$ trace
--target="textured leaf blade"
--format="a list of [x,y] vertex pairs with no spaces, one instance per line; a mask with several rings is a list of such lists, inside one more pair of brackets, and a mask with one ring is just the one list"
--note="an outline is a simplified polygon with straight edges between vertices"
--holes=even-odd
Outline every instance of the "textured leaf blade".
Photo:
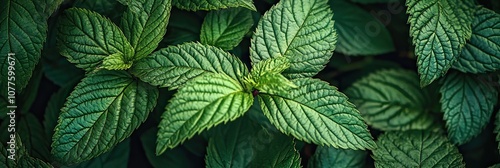
[[234,120],[242,115],[249,109],[253,102],[253,98],[252,94],[244,91],[244,89],[238,81],[224,74],[213,73],[201,76],[186,83],[186,85],[181,87],[166,107],[166,112],[163,113],[161,121],[159,125],[158,137],[156,150],[158,155],[162,153],[167,149],[175,147],[187,139],[204,130],[224,122]]
[[405,3],[408,8],[407,13],[409,13],[410,33],[412,41],[415,46],[415,53],[417,56],[418,71],[420,75],[420,86],[426,86],[438,78],[444,75],[456,60],[466,42],[471,36],[472,31],[471,26],[474,14],[474,1],[470,0],[409,0]]
[[132,69],[132,73],[137,76],[142,80],[151,84],[163,87],[167,87],[176,88],[183,84],[187,81],[205,73],[221,73],[226,74],[233,78],[238,80],[247,75],[248,71],[247,66],[234,56],[216,47],[204,45],[197,43],[185,43],[180,45],[168,47],[158,51],[145,58],[140,60],[133,65]]
[[18,167],[28,167],[45,168],[53,168],[53,166],[39,159],[28,156],[24,156],[20,158],[17,164]]
[[251,13],[251,11],[244,8],[231,8],[227,9],[214,11],[209,12],[205,17],[203,24],[202,24],[200,37],[201,43],[215,46],[221,48],[225,50],[230,50],[237,46],[242,40],[246,33],[249,32],[254,22]]
[[454,72],[447,75],[440,90],[442,96],[440,101],[442,105],[441,108],[444,113],[444,118],[448,131],[450,140],[455,143],[459,144],[463,144],[479,134],[488,123],[493,113],[493,109],[497,101],[498,93],[496,89],[486,83],[479,80],[475,76]]
[[[7,89],[8,85],[7,79],[9,70],[8,66],[13,66],[15,69],[15,81],[15,85],[10,85],[12,88],[13,86],[18,93],[28,84],[36,64],[39,62],[41,51],[46,38],[47,26],[46,20],[42,14],[37,12],[35,2],[27,0],[4,0],[0,2],[0,63],[0,78],[3,80],[0,83],[0,87]],[[1,92],[1,96],[5,98],[7,97],[7,92]],[[16,54],[11,57],[9,53]]]
[[356,82],[344,92],[356,106],[369,126],[385,131],[396,130],[426,129],[433,125],[435,119],[429,111],[432,102],[429,94],[420,88],[419,83],[418,75],[413,72],[405,70],[380,70]]
[[68,98],[64,106],[60,115],[58,124],[55,129],[52,146],[52,153],[56,160],[66,164],[76,163],[89,160],[107,151],[126,138],[145,120],[156,104],[156,100],[158,96],[158,90],[150,85],[134,79],[127,73],[123,71],[113,71],[101,70],[88,76],[82,80]]
[[330,6],[335,13],[333,17],[335,21],[335,28],[338,34],[338,42],[335,51],[349,55],[376,55],[390,52],[395,50],[391,35],[385,26],[371,14],[359,7],[344,0],[336,0],[334,1],[329,1]]
[[173,5],[178,8],[180,9],[192,11],[205,10],[216,10],[229,8],[242,7],[255,11],[256,11],[256,9],[252,1],[253,0],[172,0]]
[[364,167],[365,163],[365,159],[367,155],[367,151],[355,150],[343,149],[339,149],[331,147],[322,146],[318,146],[314,154],[308,163],[308,168],[320,168],[339,167],[360,168]]
[[472,34],[471,38],[467,43],[463,49],[461,55],[453,66],[453,68],[457,69],[463,72],[476,73],[483,73],[491,71],[495,71],[500,69],[500,14],[494,12],[484,7],[479,7],[475,14],[475,18],[472,24]]
[[18,134],[19,134],[27,152],[33,157],[45,160],[50,160],[50,142],[43,129],[42,125],[34,115],[29,112],[21,117],[16,126],[17,126],[16,130]]
[[133,49],[121,30],[113,23],[109,19],[105,18],[99,14],[85,9],[72,8],[65,11],[66,17],[65,17],[59,21],[59,31],[57,43],[60,49],[60,54],[66,57],[72,63],[76,64],[76,66],[87,71],[91,71],[98,67],[102,63],[103,59],[113,54],[121,53],[123,62],[128,63],[130,58],[134,55]]
[[282,56],[289,58],[291,62],[291,67],[283,73],[287,78],[308,77],[313,76],[322,70],[331,57],[337,40],[337,36],[334,28],[333,13],[330,9],[326,1],[322,0],[318,1],[300,0],[283,0],[266,12],[259,22],[251,42],[250,55],[253,64],[271,58]]
[[281,73],[290,67],[290,61],[285,57],[274,57],[276,58],[267,59],[256,64],[255,64],[250,73],[250,76],[245,81],[247,88],[255,88],[260,92],[272,94],[287,93],[290,89],[298,87],[294,83],[290,81],[285,77]]
[[[272,132],[264,131],[264,129],[260,129],[257,133],[258,138],[249,139],[259,141],[263,144],[253,144],[253,150],[255,153],[254,161],[253,159],[249,167],[255,168],[270,167],[278,167],[297,168],[301,168],[301,160],[299,152],[295,148],[295,143],[293,139],[279,132]],[[251,143],[251,141],[247,143]]]
[[277,95],[259,94],[259,101],[264,113],[275,126],[282,132],[292,135],[298,139],[307,142],[311,142],[320,145],[325,145],[347,149],[370,149],[375,147],[375,145],[365,123],[359,113],[351,103],[347,101],[347,97],[332,86],[325,82],[316,79],[300,78],[292,81],[299,87],[289,93]]
[[124,34],[130,42],[135,51],[134,60],[138,60],[146,56],[156,49],[159,43],[162,39],[166,32],[166,29],[170,15],[171,4],[171,0],[142,0],[133,2],[136,3],[136,7],[140,7],[140,9],[136,9],[132,6],[129,6],[122,18],[121,22],[121,26],[123,29]]
[[380,136],[377,141],[377,149],[373,150],[373,159],[374,157],[376,167],[448,167],[452,168],[459,167],[465,167],[462,156],[459,152],[456,146],[450,143],[446,137],[432,132],[411,131],[409,132],[388,132]]
[[116,54],[112,54],[107,57],[104,58],[101,67],[110,70],[125,70],[131,67],[132,66],[132,62],[127,62],[129,63],[124,62],[123,55],[122,53],[114,53]]

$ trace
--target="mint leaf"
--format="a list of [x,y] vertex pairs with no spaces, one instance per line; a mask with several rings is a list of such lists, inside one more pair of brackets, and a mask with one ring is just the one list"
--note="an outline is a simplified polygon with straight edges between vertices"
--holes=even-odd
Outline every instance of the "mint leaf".
[[290,89],[298,87],[281,74],[282,72],[290,67],[290,61],[285,57],[274,57],[276,58],[267,59],[263,61],[257,63],[251,70],[249,78],[247,78],[245,82],[248,86],[247,88],[253,87],[259,91],[265,93],[274,94],[287,93]]
[[63,107],[67,97],[68,97],[76,84],[72,83],[69,83],[69,84],[61,88],[56,92],[52,94],[48,101],[48,103],[45,109],[43,125],[44,131],[45,129],[46,136],[51,137],[53,137],[52,136],[54,132],[54,128],[56,127],[58,118],[61,111],[62,106]]
[[121,142],[117,145],[110,151],[100,155],[100,156],[85,162],[83,162],[79,164],[66,167],[64,168],[109,168],[113,167],[116,168],[123,167],[127,167],[129,159],[131,145],[130,147],[130,139],[126,139],[122,142]]
[[66,17],[59,20],[59,29],[58,40],[57,42],[60,49],[60,54],[66,57],[72,63],[76,64],[76,66],[85,70],[86,71],[92,71],[100,65],[104,58],[118,53],[122,55],[121,62],[128,63],[134,54],[134,50],[120,29],[113,23],[109,19],[105,18],[99,14],[85,9],[73,8],[65,10]]
[[420,86],[426,86],[438,78],[444,75],[456,60],[460,54],[462,48],[470,37],[472,32],[471,28],[474,12],[474,0],[409,0],[405,3],[408,8],[407,13],[410,14],[408,22],[410,23],[410,34],[413,39],[412,41],[415,46],[415,53],[417,56],[418,71],[420,75]]
[[456,146],[450,143],[446,137],[432,132],[416,131],[411,131],[409,132],[388,132],[381,135],[377,141],[377,149],[373,150],[373,157],[376,167],[448,167],[452,168],[461,167],[465,167],[462,156],[459,152]]
[[400,1],[398,0],[350,0],[353,2],[364,4],[368,4],[381,3],[396,3]]
[[171,0],[142,0],[133,2],[138,4],[137,7],[141,7],[137,10],[134,10],[130,5],[122,17],[121,24],[125,36],[129,40],[132,46],[135,50],[134,60],[138,60],[146,56],[152,52],[158,45],[158,44],[162,39],[166,32],[166,29],[170,15],[171,4]]
[[0,146],[0,167],[7,168],[16,168],[16,162],[13,160],[9,158],[10,152],[6,149],[10,148],[8,146],[6,147],[5,148],[4,143],[1,143]]
[[156,100],[158,96],[158,89],[135,79],[125,71],[112,71],[102,70],[95,73],[90,74],[79,83],[69,97],[68,97],[60,115],[58,124],[55,129],[52,146],[52,153],[56,160],[62,163],[67,164],[77,163],[91,159],[107,151],[126,138],[145,120],[156,104]]
[[30,167],[35,168],[53,168],[53,166],[47,163],[46,163],[39,159],[28,156],[22,156],[19,160],[17,164],[17,167],[21,167],[26,168]]
[[[47,24],[43,14],[37,12],[36,8],[37,4],[30,0],[1,0],[0,5],[0,80],[1,78],[0,87],[5,89],[5,91],[1,92],[1,97],[7,98],[7,90],[8,86],[14,87],[18,94],[27,85],[31,77],[36,64],[38,63],[43,45],[45,41],[47,29]],[[8,85],[7,79],[9,70],[8,66],[13,66],[15,69],[15,81],[11,81],[16,85]],[[9,56],[9,52],[16,55]]]
[[253,102],[253,98],[252,93],[246,92],[239,82],[227,75],[223,74],[214,73],[204,75],[196,78],[188,82],[182,87],[178,91],[166,107],[166,112],[162,114],[162,119],[159,125],[158,137],[156,150],[159,155],[169,148],[173,148],[187,139],[204,130],[212,127],[221,123],[233,120],[241,116],[249,109]]
[[356,82],[344,92],[356,106],[367,123],[369,125],[375,128],[386,131],[395,130],[426,129],[432,126],[435,120],[433,116],[429,111],[432,104],[430,94],[420,88],[419,83],[418,75],[411,71],[398,69],[396,70],[382,70],[375,72],[364,78]]
[[375,145],[365,123],[359,113],[351,103],[347,101],[347,97],[332,86],[325,82],[316,79],[300,78],[292,81],[299,87],[285,94],[274,95],[264,94],[259,94],[258,99],[264,113],[275,126],[282,132],[292,135],[298,139],[307,142],[311,142],[320,145],[325,145],[347,149],[373,149]]
[[203,24],[202,24],[200,37],[201,43],[215,46],[221,48],[225,50],[230,50],[237,46],[242,40],[244,36],[250,29],[254,23],[252,17],[251,11],[244,8],[231,8],[227,9],[219,10],[209,12],[205,17]]
[[47,137],[43,129],[42,124],[38,120],[35,115],[29,113],[24,114],[16,124],[16,131],[20,136],[24,146],[27,152],[33,157],[45,160],[50,160],[50,138]]
[[239,59],[217,47],[210,46],[197,43],[186,43],[176,46],[171,46],[160,50],[143,59],[140,60],[132,66],[131,72],[142,80],[156,86],[165,87],[169,87],[173,89],[177,88],[189,80],[206,73],[222,73],[227,75],[234,79],[240,80],[244,76],[248,74],[248,70],[245,64],[240,61]]
[[252,1],[253,0],[172,0],[173,5],[176,7],[180,9],[192,11],[205,10],[215,10],[222,9],[239,7],[243,7],[251,10],[256,11],[256,9]]
[[338,167],[361,168],[365,167],[365,159],[367,155],[367,151],[355,150],[343,149],[339,149],[331,147],[322,146],[318,146],[314,154],[311,158],[308,163],[308,168],[323,168]]
[[213,168],[226,167],[248,167],[252,168],[273,167],[285,167],[289,168],[294,167],[300,167],[300,155],[296,149],[295,151],[295,144],[292,138],[277,132],[270,131],[253,123],[245,117],[242,118],[224,125],[215,128],[213,137],[211,136],[207,150],[206,161],[207,167]]
[[271,58],[282,56],[289,58],[291,62],[291,67],[282,73],[289,78],[312,77],[322,70],[331,57],[334,49],[337,37],[334,26],[333,13],[330,9],[326,1],[292,0],[282,0],[268,11],[264,15],[260,20],[251,41],[250,56],[253,64]]
[[44,0],[40,1],[37,1],[37,3],[35,6],[40,13],[41,15],[42,13],[44,17],[43,21],[44,20],[48,19],[64,0]]
[[446,125],[448,129],[449,137],[452,142],[459,144],[463,144],[479,134],[488,123],[493,113],[493,108],[497,102],[498,92],[491,86],[479,80],[474,76],[455,72],[447,75],[440,90],[442,96],[440,101],[442,105],[441,108],[444,113],[444,120],[446,121]]
[[[371,14],[363,9],[345,0],[334,0],[328,2],[335,14],[333,18],[335,21],[335,28],[338,34],[338,42],[335,50],[346,55],[376,55],[390,52],[395,50],[391,35],[384,25]],[[370,29],[368,28],[374,28],[377,30]]]
[[495,71],[500,69],[500,14],[494,12],[484,7],[479,7],[475,14],[475,18],[472,24],[472,36],[463,49],[461,55],[458,60],[452,67],[463,72],[478,73],[482,73],[491,71]]
[[127,62],[129,63],[124,62],[123,55],[122,53],[116,53],[108,56],[103,59],[103,62],[101,67],[110,70],[125,70],[131,67],[132,66],[132,62]]

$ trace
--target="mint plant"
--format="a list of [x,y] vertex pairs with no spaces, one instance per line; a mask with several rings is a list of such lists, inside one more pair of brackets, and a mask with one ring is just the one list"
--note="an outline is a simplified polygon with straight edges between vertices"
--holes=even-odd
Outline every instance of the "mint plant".
[[500,55],[500,9],[496,1],[452,0],[227,0],[99,0],[49,1],[5,0],[0,2],[1,56],[1,91],[0,136],[0,167],[338,167],[435,167],[498,166],[500,162],[500,114],[498,106]]

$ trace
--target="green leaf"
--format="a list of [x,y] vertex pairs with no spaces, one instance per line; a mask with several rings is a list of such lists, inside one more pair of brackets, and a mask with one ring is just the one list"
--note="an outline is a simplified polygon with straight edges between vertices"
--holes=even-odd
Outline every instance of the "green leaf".
[[132,62],[127,62],[129,63],[124,62],[122,53],[116,53],[108,56],[103,59],[103,62],[101,67],[110,70],[125,70],[131,67],[132,66]]
[[474,0],[409,0],[405,3],[408,8],[407,13],[409,13],[410,33],[417,57],[418,71],[420,75],[420,86],[426,86],[431,83],[436,79],[444,75],[456,60],[460,54],[462,48],[470,37],[472,32],[471,28],[474,12]]
[[408,132],[388,132],[380,136],[377,141],[377,149],[373,150],[373,154],[372,156],[375,161],[375,167],[451,167],[449,168],[465,167],[462,156],[459,152],[456,146],[450,143],[446,137],[432,132],[414,131]]
[[373,149],[375,145],[365,123],[356,109],[354,105],[347,101],[347,97],[335,88],[327,83],[316,79],[304,78],[300,78],[292,81],[299,87],[288,93],[276,95],[262,94],[258,95],[259,101],[264,113],[275,126],[282,132],[292,135],[298,139],[307,142],[311,142],[320,145],[326,145],[346,149]]
[[158,129],[155,127],[150,129],[141,135],[141,140],[146,156],[153,167],[157,168],[161,168],[166,166],[167,164],[169,168],[192,168],[197,167],[195,162],[193,161],[195,157],[186,149],[182,146],[178,146],[175,148],[168,150],[162,154],[158,156],[155,155],[155,148],[157,137],[156,133]]
[[[0,82],[0,87],[6,90],[1,92],[1,96],[5,98],[7,97],[7,90],[8,86],[15,88],[15,90],[18,94],[28,84],[36,65],[39,61],[42,48],[45,41],[47,29],[47,24],[43,14],[37,12],[36,8],[37,4],[36,2],[29,0],[1,0],[0,5],[0,78],[3,82]],[[15,81],[9,80],[11,82],[16,85],[8,84],[8,80],[9,66],[12,66],[11,71],[15,73]]]
[[125,6],[121,4],[117,1],[101,0],[90,0],[92,1],[86,0],[75,0],[74,4],[73,2],[73,7],[82,8],[88,9],[88,10],[97,12],[98,13],[109,18],[115,23],[119,23],[125,10],[126,10],[126,6]]
[[10,151],[10,150],[8,151],[9,146],[5,147],[3,142],[2,144],[1,142],[0,147],[0,167],[7,168],[16,168],[15,164],[16,164],[15,160],[12,160],[10,157],[9,159]]
[[134,60],[138,60],[146,56],[152,52],[157,47],[159,43],[162,39],[166,32],[166,29],[170,15],[171,4],[171,0],[140,0],[134,2],[139,4],[140,9],[138,11],[133,9],[130,5],[122,17],[121,26],[125,35],[130,42],[132,46],[135,50]]
[[245,35],[250,29],[253,25],[253,20],[252,16],[251,11],[244,8],[231,8],[227,9],[214,11],[209,12],[205,17],[203,24],[202,24],[200,37],[201,43],[215,46],[221,48],[225,50],[230,50],[237,46],[242,40]]
[[17,128],[16,127],[16,132],[22,137],[22,141],[28,153],[33,157],[45,160],[50,160],[50,138],[47,137],[43,129],[42,125],[34,115],[30,113],[25,113],[16,124]]
[[45,109],[43,125],[43,127],[45,131],[45,135],[51,138],[54,133],[54,130],[57,124],[58,117],[60,114],[62,106],[63,107],[67,97],[68,97],[76,84],[76,83],[72,82],[74,83],[69,83],[65,86],[63,87],[53,94],[51,96],[48,101],[48,103]]
[[353,2],[364,4],[368,4],[381,3],[393,3],[401,1],[399,0],[350,0]]
[[194,135],[221,123],[231,121],[241,116],[249,109],[253,102],[253,98],[252,93],[245,92],[244,89],[238,81],[227,75],[214,73],[201,76],[188,82],[182,87],[178,91],[166,107],[166,112],[162,114],[162,119],[159,125],[158,137],[156,150],[158,155],[162,153],[167,149],[175,147],[187,139],[193,137]]
[[60,49],[60,54],[66,57],[72,63],[76,64],[76,66],[87,71],[92,71],[100,65],[104,58],[116,54],[122,54],[121,62],[129,63],[130,59],[134,54],[134,50],[120,29],[113,23],[109,19],[105,18],[99,14],[85,9],[72,8],[65,11],[66,16],[59,20],[59,29],[58,40],[57,42]]
[[343,149],[339,149],[331,147],[322,146],[318,146],[314,154],[308,163],[308,168],[325,168],[336,167],[363,168],[365,164],[365,159],[367,155],[367,151],[355,150]]
[[48,19],[64,0],[43,0],[39,1],[35,1],[38,3],[34,6],[41,12],[39,13],[43,13],[44,19],[42,20],[44,20]]
[[46,163],[39,159],[28,156],[22,156],[19,160],[17,164],[18,167],[27,168],[31,167],[32,168],[53,168],[53,166],[47,163]]
[[440,90],[442,96],[440,101],[442,105],[441,108],[444,113],[444,118],[448,131],[450,140],[455,143],[459,144],[463,144],[479,134],[488,123],[493,113],[493,109],[497,101],[498,93],[496,89],[480,80],[475,76],[455,72],[447,75]]
[[182,44],[187,42],[191,42],[200,41],[199,39],[201,27],[205,15],[202,15],[198,13],[190,12],[182,10],[176,8],[172,8],[171,13],[172,16],[184,16],[182,17],[170,17],[167,29],[168,30],[165,36],[159,46],[166,46]]
[[125,139],[124,141],[120,143],[110,151],[100,155],[100,156],[85,162],[83,162],[79,164],[66,167],[62,167],[65,168],[114,168],[127,167],[129,159],[131,145],[130,147],[130,139]]
[[206,161],[207,167],[213,168],[228,167],[248,167],[252,168],[273,167],[300,167],[300,154],[295,149],[295,144],[293,139],[284,135],[279,132],[275,132],[268,130],[253,123],[245,117],[241,118],[228,124],[215,128],[214,135],[210,138],[207,152]]
[[112,71],[102,70],[89,75],[80,82],[68,98],[62,110],[58,124],[55,129],[52,146],[52,153],[56,160],[65,164],[77,163],[91,159],[107,151],[126,138],[145,120],[156,104],[156,100],[158,96],[158,89],[135,79],[125,71]]
[[285,93],[289,92],[292,88],[297,88],[297,86],[281,74],[282,72],[290,67],[290,61],[285,57],[274,57],[276,58],[267,59],[256,64],[253,67],[249,77],[245,79],[245,85],[247,85],[247,88],[255,88],[260,92],[272,94],[276,94]]
[[418,75],[411,71],[399,69],[383,70],[377,71],[362,79],[356,82],[344,92],[356,106],[367,123],[369,125],[373,127],[384,131],[397,130],[426,129],[432,126],[435,120],[432,114],[429,112],[432,104],[430,94],[420,88],[419,83]]
[[495,71],[500,69],[500,14],[494,12],[484,7],[479,7],[475,14],[475,18],[472,24],[472,36],[463,49],[461,54],[457,61],[452,67],[463,72],[478,73],[482,73],[491,71]]
[[248,70],[245,64],[240,61],[239,59],[217,47],[210,46],[197,43],[185,43],[177,46],[171,46],[160,50],[143,59],[140,60],[133,65],[131,72],[142,80],[156,86],[165,87],[169,87],[173,89],[177,88],[189,80],[206,73],[222,73],[227,75],[234,79],[239,80],[248,74]]
[[282,73],[289,78],[312,77],[322,70],[331,57],[337,40],[337,36],[334,28],[333,13],[329,7],[326,0],[317,1],[301,0],[282,0],[268,11],[264,15],[260,20],[251,41],[250,56],[253,64],[271,58],[282,56],[289,58],[291,62],[291,67]]
[[344,0],[333,0],[328,2],[335,14],[333,18],[335,21],[335,28],[338,34],[338,41],[335,51],[348,55],[376,55],[390,52],[395,50],[391,35],[384,25],[373,15],[361,8]]
[[192,11],[205,10],[216,10],[229,8],[242,7],[255,11],[256,11],[256,9],[252,1],[253,0],[172,0],[173,5],[178,8],[180,9]]

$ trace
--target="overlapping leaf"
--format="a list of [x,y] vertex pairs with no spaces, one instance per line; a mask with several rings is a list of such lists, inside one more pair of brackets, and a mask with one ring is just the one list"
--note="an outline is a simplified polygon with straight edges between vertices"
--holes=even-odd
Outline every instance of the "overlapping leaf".
[[134,54],[134,50],[120,29],[113,23],[109,19],[105,18],[99,14],[85,9],[73,8],[65,10],[66,16],[59,23],[58,45],[60,48],[60,54],[68,58],[69,62],[76,64],[76,66],[87,71],[92,71],[100,65],[104,58],[116,54],[121,54],[123,63],[128,63]]
[[250,29],[254,23],[252,18],[251,11],[243,8],[231,8],[229,9],[214,11],[207,14],[204,21],[202,25],[200,37],[201,43],[216,46],[221,48],[225,50],[230,50],[237,46],[240,43],[244,36]]
[[255,64],[251,71],[248,79],[244,82],[251,87],[258,90],[260,92],[272,94],[287,93],[290,89],[298,87],[281,74],[282,72],[290,67],[290,61],[285,57],[275,57],[259,62]]
[[[10,68],[11,72],[15,72],[15,85],[10,85],[12,88],[13,86],[18,93],[28,84],[36,64],[38,63],[43,45],[45,41],[47,29],[47,25],[44,14],[37,12],[36,7],[38,4],[29,0],[2,0],[0,3],[0,80],[1,78],[0,87],[4,89],[8,89],[8,81],[7,83],[9,69],[8,66],[13,66],[15,69]],[[7,91],[0,92],[2,97],[6,98]]]
[[420,85],[425,86],[429,84],[446,73],[459,56],[462,49],[466,42],[472,35],[471,24],[473,19],[475,6],[473,0],[408,0],[406,4],[408,8],[407,12],[410,14],[408,22],[411,24],[410,29],[410,33],[412,41],[415,46],[415,53],[417,56],[418,71],[420,75]]
[[89,160],[107,151],[126,138],[143,122],[145,121],[150,111],[155,107],[158,94],[158,90],[150,85],[134,79],[127,72],[121,71],[112,71],[102,70],[89,75],[80,82],[68,98],[63,108],[59,118],[58,124],[55,129],[52,146],[52,154],[59,162],[67,164],[76,163]]
[[180,9],[192,11],[205,10],[214,10],[230,8],[241,7],[248,8],[248,9],[256,11],[256,9],[252,1],[253,0],[172,0],[172,4],[176,7]]
[[110,151],[100,155],[100,156],[85,162],[83,162],[79,164],[66,167],[64,168],[105,168],[116,167],[114,168],[123,167],[127,167],[128,165],[128,159],[129,161],[131,147],[130,146],[130,141],[131,140],[127,139],[117,145]]
[[455,143],[462,144],[477,136],[487,124],[490,120],[494,107],[497,102],[498,91],[488,84],[474,76],[455,72],[447,75],[441,88],[440,91],[442,95],[441,100],[442,106],[441,108],[444,113],[444,118],[448,131],[450,140]]
[[373,149],[375,145],[361,116],[354,106],[354,105],[347,101],[347,97],[332,86],[327,83],[316,79],[304,78],[300,78],[292,81],[299,87],[288,93],[276,95],[262,94],[258,94],[259,101],[264,113],[277,128],[286,134],[290,134],[302,141],[331,146],[339,148],[360,149]]
[[131,46],[135,49],[135,53],[134,60],[138,60],[146,56],[152,52],[158,45],[158,44],[162,39],[166,32],[166,29],[170,15],[171,4],[171,0],[139,0],[134,2],[138,4],[139,10],[134,10],[134,8],[129,6],[129,7],[124,14],[121,21],[121,26],[123,29],[124,34],[130,42]]
[[494,12],[484,7],[479,7],[475,14],[475,18],[472,24],[472,36],[463,49],[461,54],[457,61],[452,67],[463,72],[478,73],[482,73],[491,71],[495,71],[500,69],[500,14]]
[[181,87],[166,107],[166,112],[162,114],[162,119],[159,125],[158,137],[156,150],[158,155],[162,153],[167,149],[175,147],[187,139],[204,130],[212,127],[221,123],[233,120],[244,114],[249,109],[253,102],[253,98],[252,94],[244,91],[244,89],[238,81],[225,74],[213,73],[201,76],[186,83],[185,86]]
[[343,149],[339,149],[331,147],[322,146],[318,146],[314,154],[308,163],[308,168],[325,168],[336,167],[363,168],[365,164],[365,159],[367,155],[367,151],[355,150]]
[[291,67],[283,73],[286,77],[292,78],[313,76],[322,70],[331,57],[334,49],[337,38],[334,26],[333,13],[330,9],[326,0],[313,1],[305,0],[282,0],[268,11],[264,15],[260,20],[251,42],[250,54],[253,65],[263,60],[280,56],[284,56],[290,59],[291,63]]
[[335,21],[335,28],[338,34],[338,42],[335,50],[348,55],[374,55],[387,53],[395,50],[394,45],[390,34],[386,27],[371,14],[359,7],[344,0],[334,0],[328,2],[335,13],[333,17]]
[[45,160],[50,160],[50,142],[43,129],[42,125],[34,115],[29,112],[21,117],[17,124],[17,133],[24,139],[21,139],[26,150],[33,157]]
[[388,132],[380,136],[377,141],[377,149],[373,150],[373,159],[374,157],[376,167],[448,167],[450,168],[465,167],[462,156],[459,152],[456,146],[450,143],[446,137],[432,132],[412,131],[408,132]]
[[153,53],[149,56],[136,62],[132,68],[131,72],[142,80],[153,85],[164,87],[176,88],[187,81],[205,73],[224,73],[234,79],[239,80],[244,76],[248,74],[248,70],[245,64],[241,62],[238,58],[216,47],[204,45],[197,43],[185,43],[180,45],[168,47]]
[[419,83],[418,74],[405,70],[380,70],[356,82],[344,92],[356,106],[367,123],[373,127],[384,131],[395,130],[424,129],[428,128],[433,124],[434,118],[429,112],[430,107],[432,102],[428,93],[420,88]]

